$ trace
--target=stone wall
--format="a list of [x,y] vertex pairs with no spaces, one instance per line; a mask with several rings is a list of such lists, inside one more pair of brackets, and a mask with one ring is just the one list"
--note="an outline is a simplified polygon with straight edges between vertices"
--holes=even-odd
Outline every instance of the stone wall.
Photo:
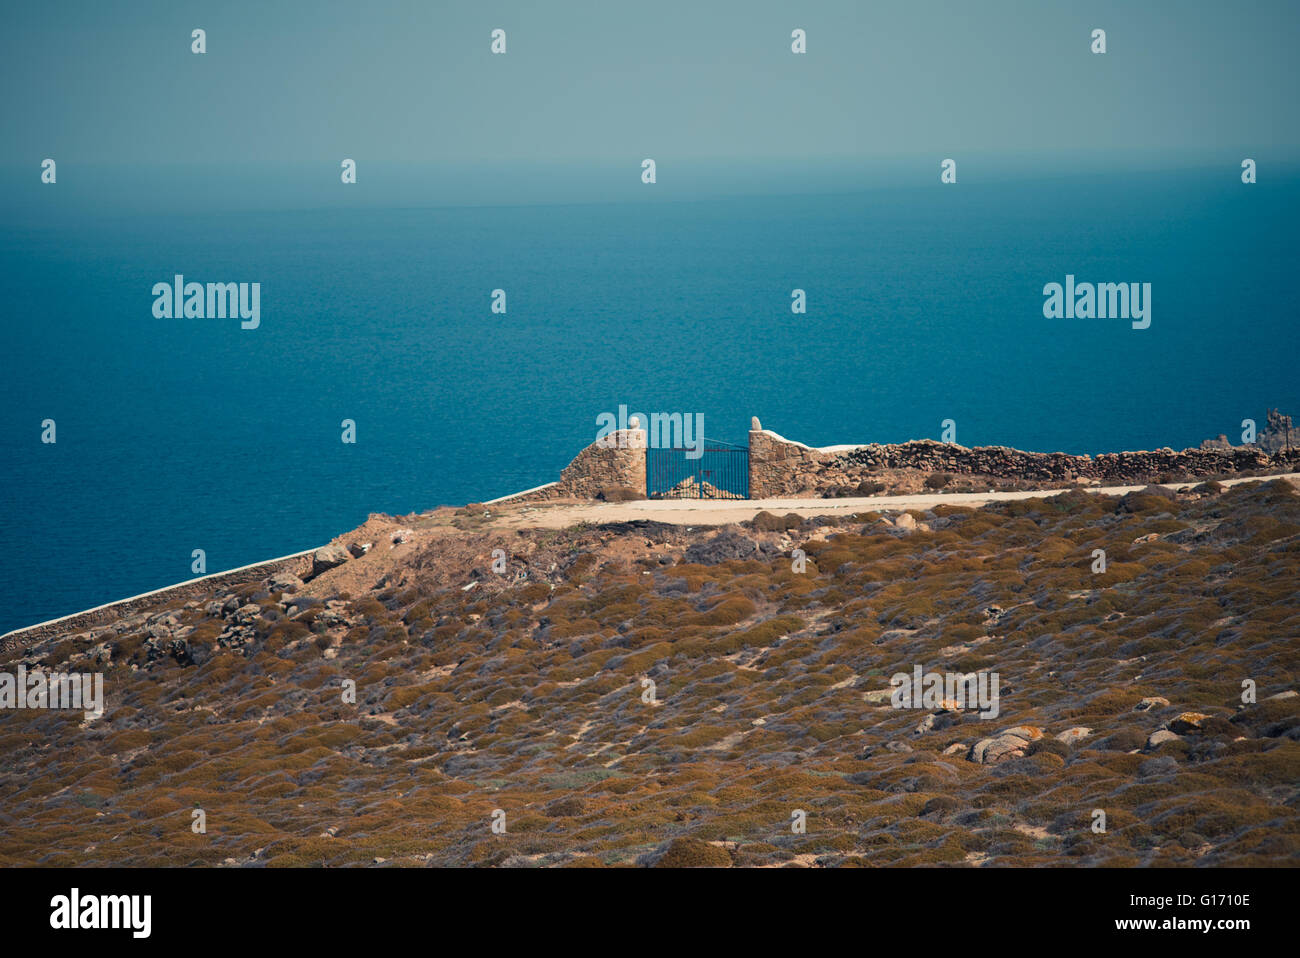
[[629,429],[613,432],[582,450],[561,473],[559,482],[497,501],[517,502],[556,499],[599,499],[619,491],[627,494],[629,490],[642,499],[646,494],[646,433],[633,416]]
[[836,460],[836,456],[798,443],[789,441],[773,432],[761,429],[756,417],[749,433],[749,495],[752,499],[790,497],[803,490],[816,488],[819,476]]
[[1261,470],[1300,467],[1300,452],[1293,448],[1271,455],[1257,446],[1110,453],[1094,456],[1027,452],[1005,447],[964,447],[926,439],[898,444],[812,448],[764,430],[755,418],[750,432],[750,497],[757,499],[813,494],[838,486],[855,485],[892,469],[1047,483],[1068,483],[1084,479],[1113,485],[1144,484],[1168,476],[1199,478]]
[[[1088,480],[1110,485],[1143,484],[1171,476],[1182,480],[1300,467],[1300,449],[1285,446],[1290,420],[1270,411],[1267,435],[1283,435],[1279,450],[1271,453],[1260,445],[1232,446],[1225,441],[1209,441],[1198,449],[1109,453],[1096,456],[1027,452],[1006,447],[965,447],[925,439],[898,444],[851,445],[819,448],[809,447],[762,428],[754,417],[749,434],[749,486],[752,499],[819,495],[836,487],[854,486],[890,472],[943,473],[1050,486]],[[615,432],[583,449],[562,472],[558,482],[493,501],[518,502],[563,499],[596,500],[616,494],[645,498],[647,433],[633,417],[629,429]]]
[[206,597],[216,592],[260,581],[277,572],[290,572],[301,577],[307,576],[311,570],[313,549],[300,553],[198,578],[37,625],[18,629],[0,636],[0,651],[25,648],[48,638],[71,635],[137,615],[151,613],[176,600],[188,600]]

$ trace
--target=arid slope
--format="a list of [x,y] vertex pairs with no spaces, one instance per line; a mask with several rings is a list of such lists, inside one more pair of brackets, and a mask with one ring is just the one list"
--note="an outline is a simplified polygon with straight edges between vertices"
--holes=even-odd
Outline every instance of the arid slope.
[[[481,508],[397,520],[378,516],[337,543],[370,549],[304,583],[286,575],[6,654],[0,666],[104,671],[108,704],[103,718],[86,724],[79,712],[0,712],[0,864],[419,865],[1147,865],[1300,864],[1300,596],[1300,498],[1291,483],[1276,481],[1102,498],[1075,492],[972,509],[946,505],[905,514],[759,519],[718,531],[644,521],[553,530],[494,527]],[[987,721],[968,709],[893,709],[888,677],[917,667],[940,672],[998,672],[1001,714]],[[1107,571],[1093,572],[1095,549],[1106,550]],[[203,809],[207,832],[193,831],[194,809]],[[803,572],[792,569],[794,548],[808,557]],[[343,700],[345,682],[356,682],[356,704]],[[1259,701],[1242,704],[1247,679]]]

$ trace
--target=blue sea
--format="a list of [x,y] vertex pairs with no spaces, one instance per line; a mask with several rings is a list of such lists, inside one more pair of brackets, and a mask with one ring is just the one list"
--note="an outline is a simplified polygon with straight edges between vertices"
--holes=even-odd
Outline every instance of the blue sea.
[[[1094,173],[941,186],[931,181],[806,195],[706,195],[679,202],[620,201],[407,207],[388,205],[237,211],[115,207],[41,217],[28,208],[0,224],[4,372],[0,413],[0,632],[191,577],[191,550],[205,549],[209,573],[315,546],[381,512],[397,514],[487,499],[547,482],[596,434],[598,414],[630,410],[702,413],[708,437],[743,442],[752,415],[782,435],[814,445],[939,437],[943,419],[955,419],[958,443],[1081,453],[1195,445],[1276,407],[1300,415],[1296,232],[1300,179],[1291,174],[1244,187],[1233,169]],[[261,328],[243,331],[237,319],[155,319],[151,287],[179,273],[196,282],[261,282]],[[1151,282],[1151,328],[1137,331],[1123,320],[1045,320],[1043,287],[1070,274],[1080,282]],[[793,288],[807,291],[807,314],[791,314]],[[506,290],[507,313],[491,313],[491,290]],[[356,421],[356,444],[340,442],[342,420]],[[56,420],[57,443],[40,442],[44,419]]]

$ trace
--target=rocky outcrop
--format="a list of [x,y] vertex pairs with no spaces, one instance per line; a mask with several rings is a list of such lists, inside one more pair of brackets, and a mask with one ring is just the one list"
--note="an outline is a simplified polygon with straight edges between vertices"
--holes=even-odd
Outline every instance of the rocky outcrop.
[[1245,443],[1241,446],[1234,446],[1225,434],[1221,434],[1213,439],[1204,440],[1200,446],[1200,450],[1212,450],[1227,451],[1239,448],[1258,448],[1271,456],[1294,451],[1300,443],[1291,416],[1285,415],[1276,409],[1268,409],[1264,429],[1258,433],[1256,443]]
[[1294,451],[1297,446],[1297,438],[1291,416],[1281,414],[1279,410],[1271,409],[1267,413],[1267,419],[1265,428],[1258,438],[1258,445],[1269,455]]

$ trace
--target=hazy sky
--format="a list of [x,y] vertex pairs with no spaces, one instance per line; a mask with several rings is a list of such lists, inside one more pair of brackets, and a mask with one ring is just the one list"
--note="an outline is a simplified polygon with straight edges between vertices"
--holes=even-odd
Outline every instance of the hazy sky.
[[[1294,157],[1300,137],[1295,63],[1300,3],[1174,0],[1100,2],[788,0],[525,0],[521,2],[406,0],[213,2],[50,2],[5,4],[0,46],[5,121],[0,128],[0,163],[22,167],[53,155],[63,164],[288,164],[354,157],[360,162],[429,163],[477,160],[675,161],[723,157],[767,159],[1030,151],[1223,151],[1226,156]],[[497,26],[508,31],[508,54],[491,56],[488,35]],[[1107,54],[1091,54],[1089,36],[1095,26],[1107,30]],[[790,31],[807,30],[808,54],[790,53]],[[208,53],[190,53],[190,30],[206,29]]]

